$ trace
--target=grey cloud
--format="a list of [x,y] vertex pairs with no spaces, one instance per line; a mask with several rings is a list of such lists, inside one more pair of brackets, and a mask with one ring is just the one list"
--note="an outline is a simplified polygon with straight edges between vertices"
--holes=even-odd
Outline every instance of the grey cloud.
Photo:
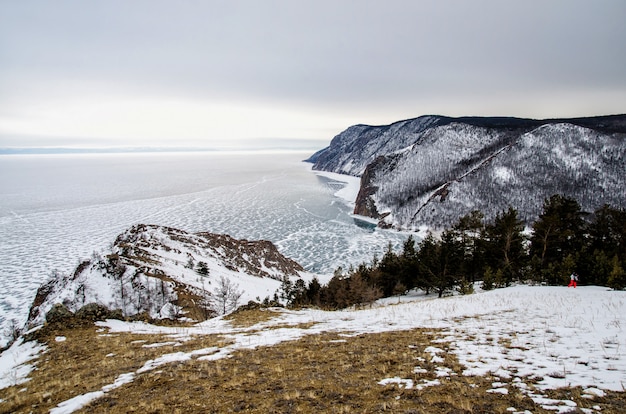
[[626,37],[626,1],[534,0],[503,2],[499,0],[459,1],[327,1],[119,1],[60,1],[1,2],[0,10],[0,54],[0,89],[16,93],[12,82],[19,77],[93,79],[157,91],[215,97],[249,97],[272,100],[288,100],[316,104],[380,102],[410,102],[418,97],[429,97],[496,93],[505,90],[514,93],[546,88],[626,88],[626,55],[622,51]]

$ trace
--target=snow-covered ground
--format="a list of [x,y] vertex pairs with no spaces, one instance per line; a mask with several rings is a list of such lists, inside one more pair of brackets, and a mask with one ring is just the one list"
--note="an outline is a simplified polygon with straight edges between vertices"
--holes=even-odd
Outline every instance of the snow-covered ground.
[[[99,391],[79,396],[58,406],[55,413],[68,413],[105,394],[110,390],[131,381],[138,375],[174,361],[184,361],[193,358],[212,360],[226,357],[235,350],[269,346],[285,341],[295,340],[305,335],[326,332],[339,332],[350,335],[420,328],[442,329],[439,341],[448,343],[465,368],[463,372],[453,372],[443,367],[437,371],[442,375],[483,375],[489,373],[498,378],[489,392],[506,393],[508,384],[519,388],[538,404],[555,411],[564,412],[576,407],[574,401],[548,399],[542,392],[548,389],[580,386],[588,399],[604,395],[604,390],[626,391],[626,327],[622,319],[626,311],[626,292],[609,290],[603,287],[585,286],[574,289],[562,287],[516,286],[510,288],[440,299],[418,295],[400,300],[385,300],[369,309],[329,312],[318,310],[288,311],[278,309],[276,318],[247,328],[235,328],[226,320],[218,318],[185,329],[154,326],[142,323],[128,323],[111,320],[100,324],[114,332],[159,333],[171,335],[170,340],[183,341],[192,335],[221,333],[233,340],[233,344],[220,348],[211,348],[168,354],[146,362],[139,371],[122,374],[118,380]],[[427,386],[437,386],[437,382],[414,383],[410,378],[372,378],[372,382],[420,389]],[[3,360],[0,378],[18,378],[18,372],[29,372],[21,365],[19,369]],[[435,343],[428,350],[432,356],[431,361],[436,363],[444,347]],[[14,352],[29,345],[16,343]],[[307,322],[316,322],[309,328],[301,328]],[[275,329],[262,329],[276,324],[281,326]],[[536,385],[533,389],[528,384],[531,380]],[[417,360],[415,370],[422,369]]]

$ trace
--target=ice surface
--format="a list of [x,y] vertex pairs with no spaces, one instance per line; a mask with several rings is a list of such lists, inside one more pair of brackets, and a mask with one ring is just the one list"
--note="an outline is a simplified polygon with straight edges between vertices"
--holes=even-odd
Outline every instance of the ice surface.
[[[356,178],[336,175],[330,178],[313,174],[310,165],[300,161],[308,154],[249,154],[178,153],[162,154],[0,155],[0,314],[0,347],[6,343],[5,332],[11,324],[23,325],[37,288],[56,270],[66,273],[71,272],[81,260],[109,246],[118,234],[137,223],[165,225],[192,232],[203,231],[222,233],[249,240],[264,239],[274,242],[282,253],[324,278],[331,274],[337,267],[369,261],[376,253],[380,258],[389,240],[398,247],[407,235],[365,227],[351,216],[352,208],[335,193],[348,198],[346,187],[354,195]],[[347,187],[340,180],[351,182]]]

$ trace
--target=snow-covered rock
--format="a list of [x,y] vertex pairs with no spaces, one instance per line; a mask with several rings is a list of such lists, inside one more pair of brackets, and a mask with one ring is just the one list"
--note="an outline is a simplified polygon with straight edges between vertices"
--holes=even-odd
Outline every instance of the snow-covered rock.
[[109,252],[102,254],[94,253],[91,258],[80,263],[72,275],[57,274],[39,289],[30,310],[28,320],[30,324],[42,323],[47,312],[57,303],[65,305],[70,311],[75,312],[86,304],[97,303],[112,310],[120,309],[125,317],[145,313],[154,318],[190,317],[197,320],[205,319],[215,312],[214,300],[226,280],[233,293],[240,293],[239,303],[246,303],[250,300],[272,296],[280,286],[284,277],[299,278],[305,274],[300,265],[282,255],[271,242],[238,240],[226,235],[207,233],[192,234],[173,228],[150,225],[136,225],[117,237]]

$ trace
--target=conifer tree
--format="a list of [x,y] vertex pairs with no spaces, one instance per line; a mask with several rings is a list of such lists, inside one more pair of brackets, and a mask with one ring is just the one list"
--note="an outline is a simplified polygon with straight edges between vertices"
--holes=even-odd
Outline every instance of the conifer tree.
[[614,289],[618,290],[626,288],[626,272],[622,266],[622,264],[617,256],[614,256],[612,263],[612,269],[609,275],[608,282],[608,286]]
[[540,267],[532,270],[542,274],[543,281],[549,284],[560,284],[563,275],[559,273],[561,269],[561,264],[565,257],[572,255],[576,261],[584,245],[585,237],[585,224],[583,220],[583,214],[577,201],[573,199],[558,195],[554,195],[544,202],[543,212],[533,226],[533,233],[531,237],[530,255],[539,258],[533,263],[538,263]]
[[485,270],[485,271],[482,282],[482,289],[485,290],[492,290],[496,287],[495,284],[495,276],[491,267],[487,266]]
[[437,240],[430,234],[424,239],[420,245],[419,264],[421,273],[426,277],[424,281],[427,285],[427,291],[431,288],[436,290],[439,297],[456,287],[461,276],[463,252],[462,243],[455,238],[454,232],[446,230],[442,233],[441,240]]
[[461,217],[457,223],[452,228],[452,235],[459,241],[462,252],[461,264],[462,268],[461,271],[466,282],[471,283],[480,278],[483,271],[483,259],[480,248],[480,238],[484,228],[483,220],[484,216],[482,212],[475,210],[465,216]]
[[320,293],[322,288],[317,277],[314,277],[309,283],[307,287],[306,293],[307,299],[307,304],[318,306],[320,305]]
[[626,210],[622,209],[615,209],[605,205],[594,212],[594,218],[589,227],[589,240],[585,249],[584,256],[588,259],[582,263],[583,267],[583,272],[588,276],[588,282],[592,284],[607,285],[609,276],[613,268],[612,258],[616,256],[622,263],[626,262]]
[[417,286],[418,272],[418,253],[415,246],[415,241],[411,234],[403,245],[403,250],[400,256],[400,282],[409,290]]
[[406,286],[402,285],[400,281],[401,269],[400,261],[397,254],[394,253],[391,243],[388,244],[387,250],[378,264],[379,278],[377,285],[382,291],[384,296],[390,296],[395,294],[404,293],[402,290],[406,290]]
[[429,232],[425,238],[420,242],[417,256],[418,260],[418,271],[417,278],[415,281],[415,286],[429,294],[435,287],[438,251],[440,250],[439,242],[434,238],[433,234]]
[[524,228],[524,224],[518,217],[516,209],[510,207],[506,212],[498,213],[493,223],[485,226],[482,241],[484,245],[483,250],[486,264],[492,267],[496,271],[501,270],[503,275],[504,283],[507,287],[514,280],[518,280],[522,279],[522,274],[527,261],[527,257],[524,246],[525,237],[523,233]]

